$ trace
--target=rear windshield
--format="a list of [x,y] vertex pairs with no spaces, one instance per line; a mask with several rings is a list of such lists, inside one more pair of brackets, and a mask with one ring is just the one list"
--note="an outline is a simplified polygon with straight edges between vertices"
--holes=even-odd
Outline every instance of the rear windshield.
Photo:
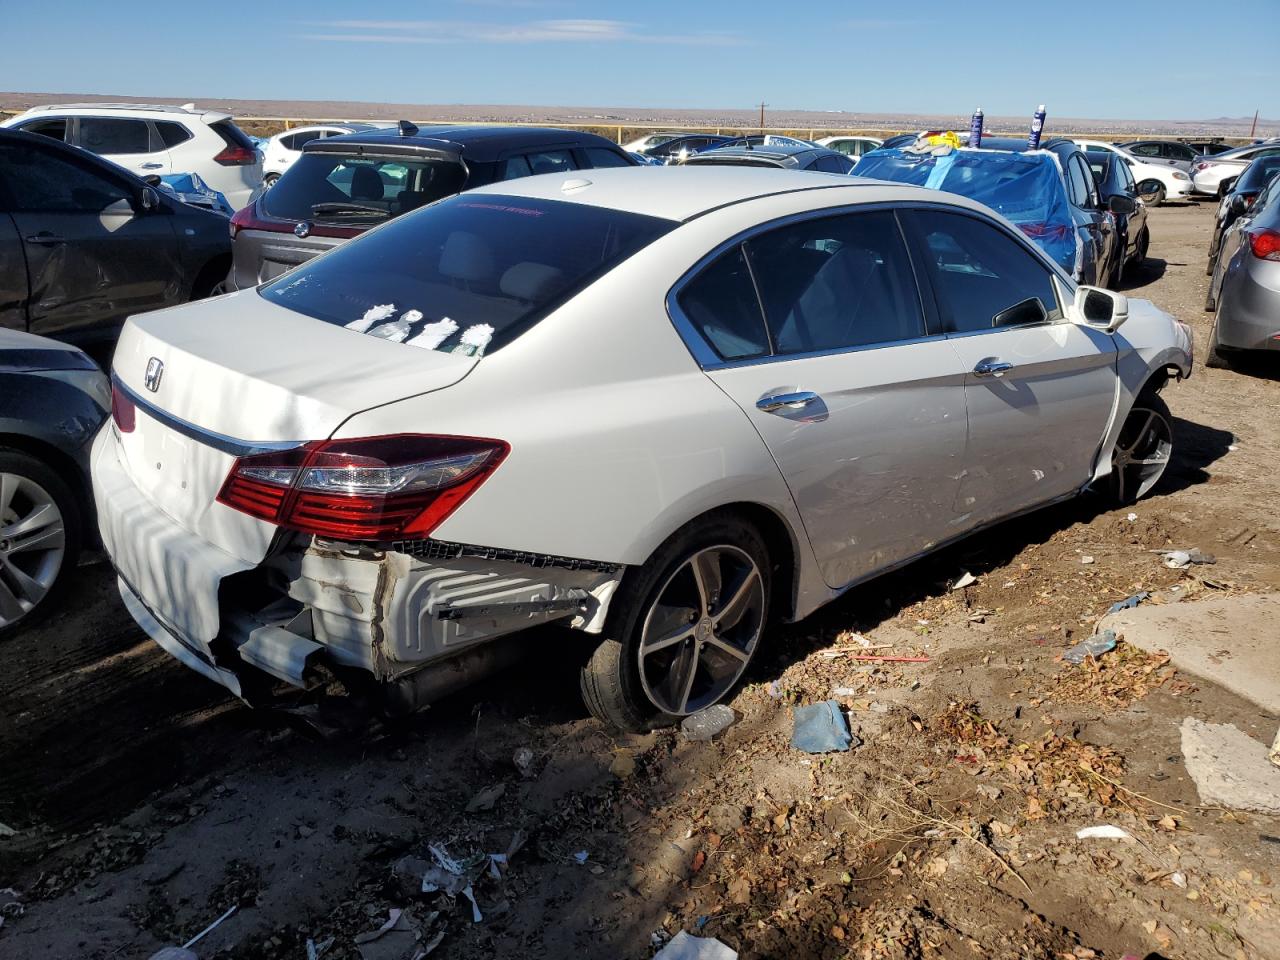
[[228,146],[249,149],[255,149],[255,143],[230,119],[223,119],[209,125]]
[[460,192],[465,179],[465,169],[455,160],[353,156],[325,152],[305,152],[262,198],[261,203],[265,213],[272,217],[291,220],[368,226]]
[[[316,319],[411,346],[475,356],[500,348],[599,276],[676,226],[675,221],[566,202],[487,194],[462,194],[345,244],[258,289],[270,301]],[[292,174],[292,170],[267,195],[273,194]]]
[[1235,192],[1244,192],[1251,191],[1260,192],[1267,184],[1280,170],[1280,156],[1258,158],[1250,163],[1235,185]]

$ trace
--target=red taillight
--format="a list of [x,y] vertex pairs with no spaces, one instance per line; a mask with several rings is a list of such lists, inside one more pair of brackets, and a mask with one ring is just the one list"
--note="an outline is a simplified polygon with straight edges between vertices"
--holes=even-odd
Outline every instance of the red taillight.
[[252,165],[257,163],[258,157],[256,149],[235,145],[228,145],[212,158],[216,163],[226,166],[233,166]]
[[248,229],[273,232],[293,232],[294,224],[290,222],[263,219],[258,212],[258,203],[255,201],[242,208],[233,215],[230,220],[230,234],[233,241],[241,230]]
[[510,450],[504,442],[478,438],[417,435],[395,435],[384,437],[314,442],[292,450],[241,457],[235,462],[216,500],[223,504],[272,523],[311,534],[345,540],[370,541],[426,537],[492,473]]
[[1257,258],[1270,261],[1280,261],[1280,233],[1266,229],[1260,229],[1246,232],[1252,254]]
[[1208,169],[1212,164],[1206,161],[1202,161],[1195,165],[1195,171],[1202,171]]
[[130,433],[134,431],[136,423],[136,406],[131,398],[127,396],[119,386],[113,382],[111,400],[111,414],[116,427],[123,433]]

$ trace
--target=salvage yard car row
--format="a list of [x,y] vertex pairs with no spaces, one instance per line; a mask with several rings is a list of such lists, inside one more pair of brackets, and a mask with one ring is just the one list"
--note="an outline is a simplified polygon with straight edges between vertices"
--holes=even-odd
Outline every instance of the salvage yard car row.
[[[5,325],[36,333],[55,305],[77,304],[90,323],[43,329],[63,339],[124,322],[107,381],[77,354],[29,338],[0,353],[6,375],[80,384],[93,409],[54,460],[34,426],[8,428],[0,463],[0,629],[11,629],[57,589],[84,528],[96,526],[133,619],[175,658],[255,705],[287,692],[330,684],[392,713],[414,710],[517,656],[534,624],[557,623],[595,636],[598,647],[580,673],[584,699],[595,715],[623,730],[670,721],[726,699],[776,621],[801,619],[857,584],[1003,519],[1095,489],[1128,504],[1160,481],[1176,441],[1161,389],[1193,372],[1190,328],[1148,303],[1105,289],[1145,257],[1150,235],[1133,163],[1114,149],[1051,139],[1038,151],[988,138],[979,151],[934,144],[844,152],[753,137],[656,169],[601,137],[562,130],[416,127],[402,124],[314,137],[230,219],[196,209],[74,147],[0,130],[0,231],[10,225]],[[1267,258],[1274,182],[1220,228],[1219,264]],[[79,289],[75,262],[32,277],[14,249],[70,250],[77,221],[106,252]],[[1235,276],[1270,283],[1259,270],[1222,267],[1227,302],[1258,303]],[[149,289],[129,269],[160,271],[153,301],[133,301]],[[92,433],[92,484],[74,479]],[[199,242],[212,223],[222,231],[206,262]]]

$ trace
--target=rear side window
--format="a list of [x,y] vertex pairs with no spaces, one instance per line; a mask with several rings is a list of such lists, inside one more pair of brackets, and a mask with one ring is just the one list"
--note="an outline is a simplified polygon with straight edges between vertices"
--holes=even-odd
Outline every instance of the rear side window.
[[[676,226],[674,221],[578,204],[490,194],[461,194],[412,217],[401,218],[379,230],[298,267],[276,281],[259,288],[261,297],[315,319],[409,346],[475,356],[498,349],[610,269]],[[267,195],[279,189],[292,175],[291,171]]]
[[305,144],[315,140],[324,138],[325,134],[319,131],[306,131],[287,136],[282,138],[281,142],[287,149],[296,150],[301,150]]
[[919,297],[907,251],[893,213],[871,212],[810,220],[778,229],[749,241],[747,246],[774,347],[777,354],[816,352],[896,342],[921,337],[926,333]]
[[260,200],[264,212],[271,217],[297,221],[305,220],[350,225],[370,225],[399,215],[459,192],[464,185],[465,171],[458,162],[446,159],[381,158],[366,156],[355,157],[325,152],[305,152]]
[[22,131],[48,137],[65,142],[67,133],[67,122],[65,118],[42,120],[25,124],[19,127]]
[[93,153],[105,156],[135,154],[144,154],[150,152],[150,130],[147,122],[143,120],[108,117],[81,117],[79,124],[79,146]]
[[814,162],[810,169],[821,172],[840,174],[847,174],[852,168],[852,164],[846,157],[840,156],[822,155]]
[[1147,157],[1159,157],[1161,152],[1160,145],[1155,143],[1144,143],[1129,148],[1131,152],[1138,156]]
[[628,160],[612,150],[601,148],[585,148],[585,156],[591,168],[623,167],[632,165]]
[[193,134],[184,126],[176,122],[168,121],[155,121],[155,127],[165,148],[172,148],[192,139]]
[[1061,315],[1051,272],[1039,259],[997,228],[972,217],[931,210],[906,211],[923,248],[925,266],[930,275],[945,331],[955,333],[969,333],[1058,319]]
[[681,310],[723,360],[734,360],[767,355],[770,348],[760,307],[742,245],[738,245],[711,264],[686,285],[677,298]]

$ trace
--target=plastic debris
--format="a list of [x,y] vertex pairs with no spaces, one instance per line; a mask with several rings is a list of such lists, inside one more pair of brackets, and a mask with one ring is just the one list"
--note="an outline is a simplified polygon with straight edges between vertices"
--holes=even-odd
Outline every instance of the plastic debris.
[[417,943],[417,935],[406,912],[398,908],[391,908],[386,922],[376,930],[358,934],[353,939],[362,960],[403,960],[413,955],[413,950]]
[[586,864],[589,859],[589,851],[584,850],[573,853],[573,859],[580,864]]
[[833,697],[857,697],[861,691],[857,688],[846,686],[835,686],[831,692]]
[[1139,516],[1135,513],[1131,512],[1128,513],[1126,518],[1128,522],[1133,522],[1137,520]]
[[958,590],[972,585],[977,582],[977,578],[971,573],[966,571],[954,582],[951,588],[953,590]]
[[737,960],[738,953],[717,939],[696,937],[681,930],[654,956],[653,960]]
[[220,916],[183,945],[183,949],[187,950],[215,929],[236,912],[238,908],[238,904],[233,904]]
[[466,806],[466,812],[473,813],[492,810],[498,799],[502,797],[506,789],[505,784],[500,783],[481,791],[470,800]]
[[1211,554],[1206,553],[1196,548],[1185,550],[1158,551],[1164,559],[1166,567],[1173,569],[1183,569],[1191,565],[1216,564],[1216,558]]
[[838,751],[847,751],[850,747],[852,738],[846,721],[838,703],[833,699],[821,703],[798,707],[794,710],[794,724],[791,746],[804,752],[814,754]]
[[1078,839],[1114,839],[1131,841],[1135,838],[1124,829],[1113,825],[1102,825],[1078,830],[1076,835]]
[[530,748],[522,747],[516,750],[513,755],[513,764],[522,777],[526,779],[533,777],[536,773],[535,768],[536,758],[534,753]]
[[0,889],[0,928],[3,928],[7,918],[16,918],[22,916],[25,912],[25,906],[19,893],[16,889],[9,887]]
[[1170,881],[1177,887],[1184,890],[1187,886],[1187,882],[1185,874],[1181,872],[1174,872],[1169,877]]
[[1150,594],[1146,591],[1141,591],[1121,601],[1119,601],[1111,605],[1107,612],[1108,615],[1127,609],[1134,608],[1144,601],[1149,598]]
[[319,960],[331,948],[335,941],[335,937],[330,937],[317,943],[309,937],[306,942],[307,960]]
[[1113,630],[1107,629],[1075,645],[1062,654],[1062,659],[1069,663],[1078,665],[1083,663],[1087,657],[1097,658],[1115,649],[1117,644],[1117,637]]
[[724,704],[715,704],[684,718],[681,724],[681,730],[686,739],[693,741],[709,741],[733,724],[737,720],[733,709]]
[[151,955],[147,960],[199,960],[198,955],[192,951],[184,948],[172,946],[166,946]]
[[1080,558],[1080,563],[1086,565],[1090,565],[1095,562],[1095,558],[1090,555],[1082,555]]
[[12,837],[16,835],[18,831],[15,829],[3,823],[0,823],[0,837]]

